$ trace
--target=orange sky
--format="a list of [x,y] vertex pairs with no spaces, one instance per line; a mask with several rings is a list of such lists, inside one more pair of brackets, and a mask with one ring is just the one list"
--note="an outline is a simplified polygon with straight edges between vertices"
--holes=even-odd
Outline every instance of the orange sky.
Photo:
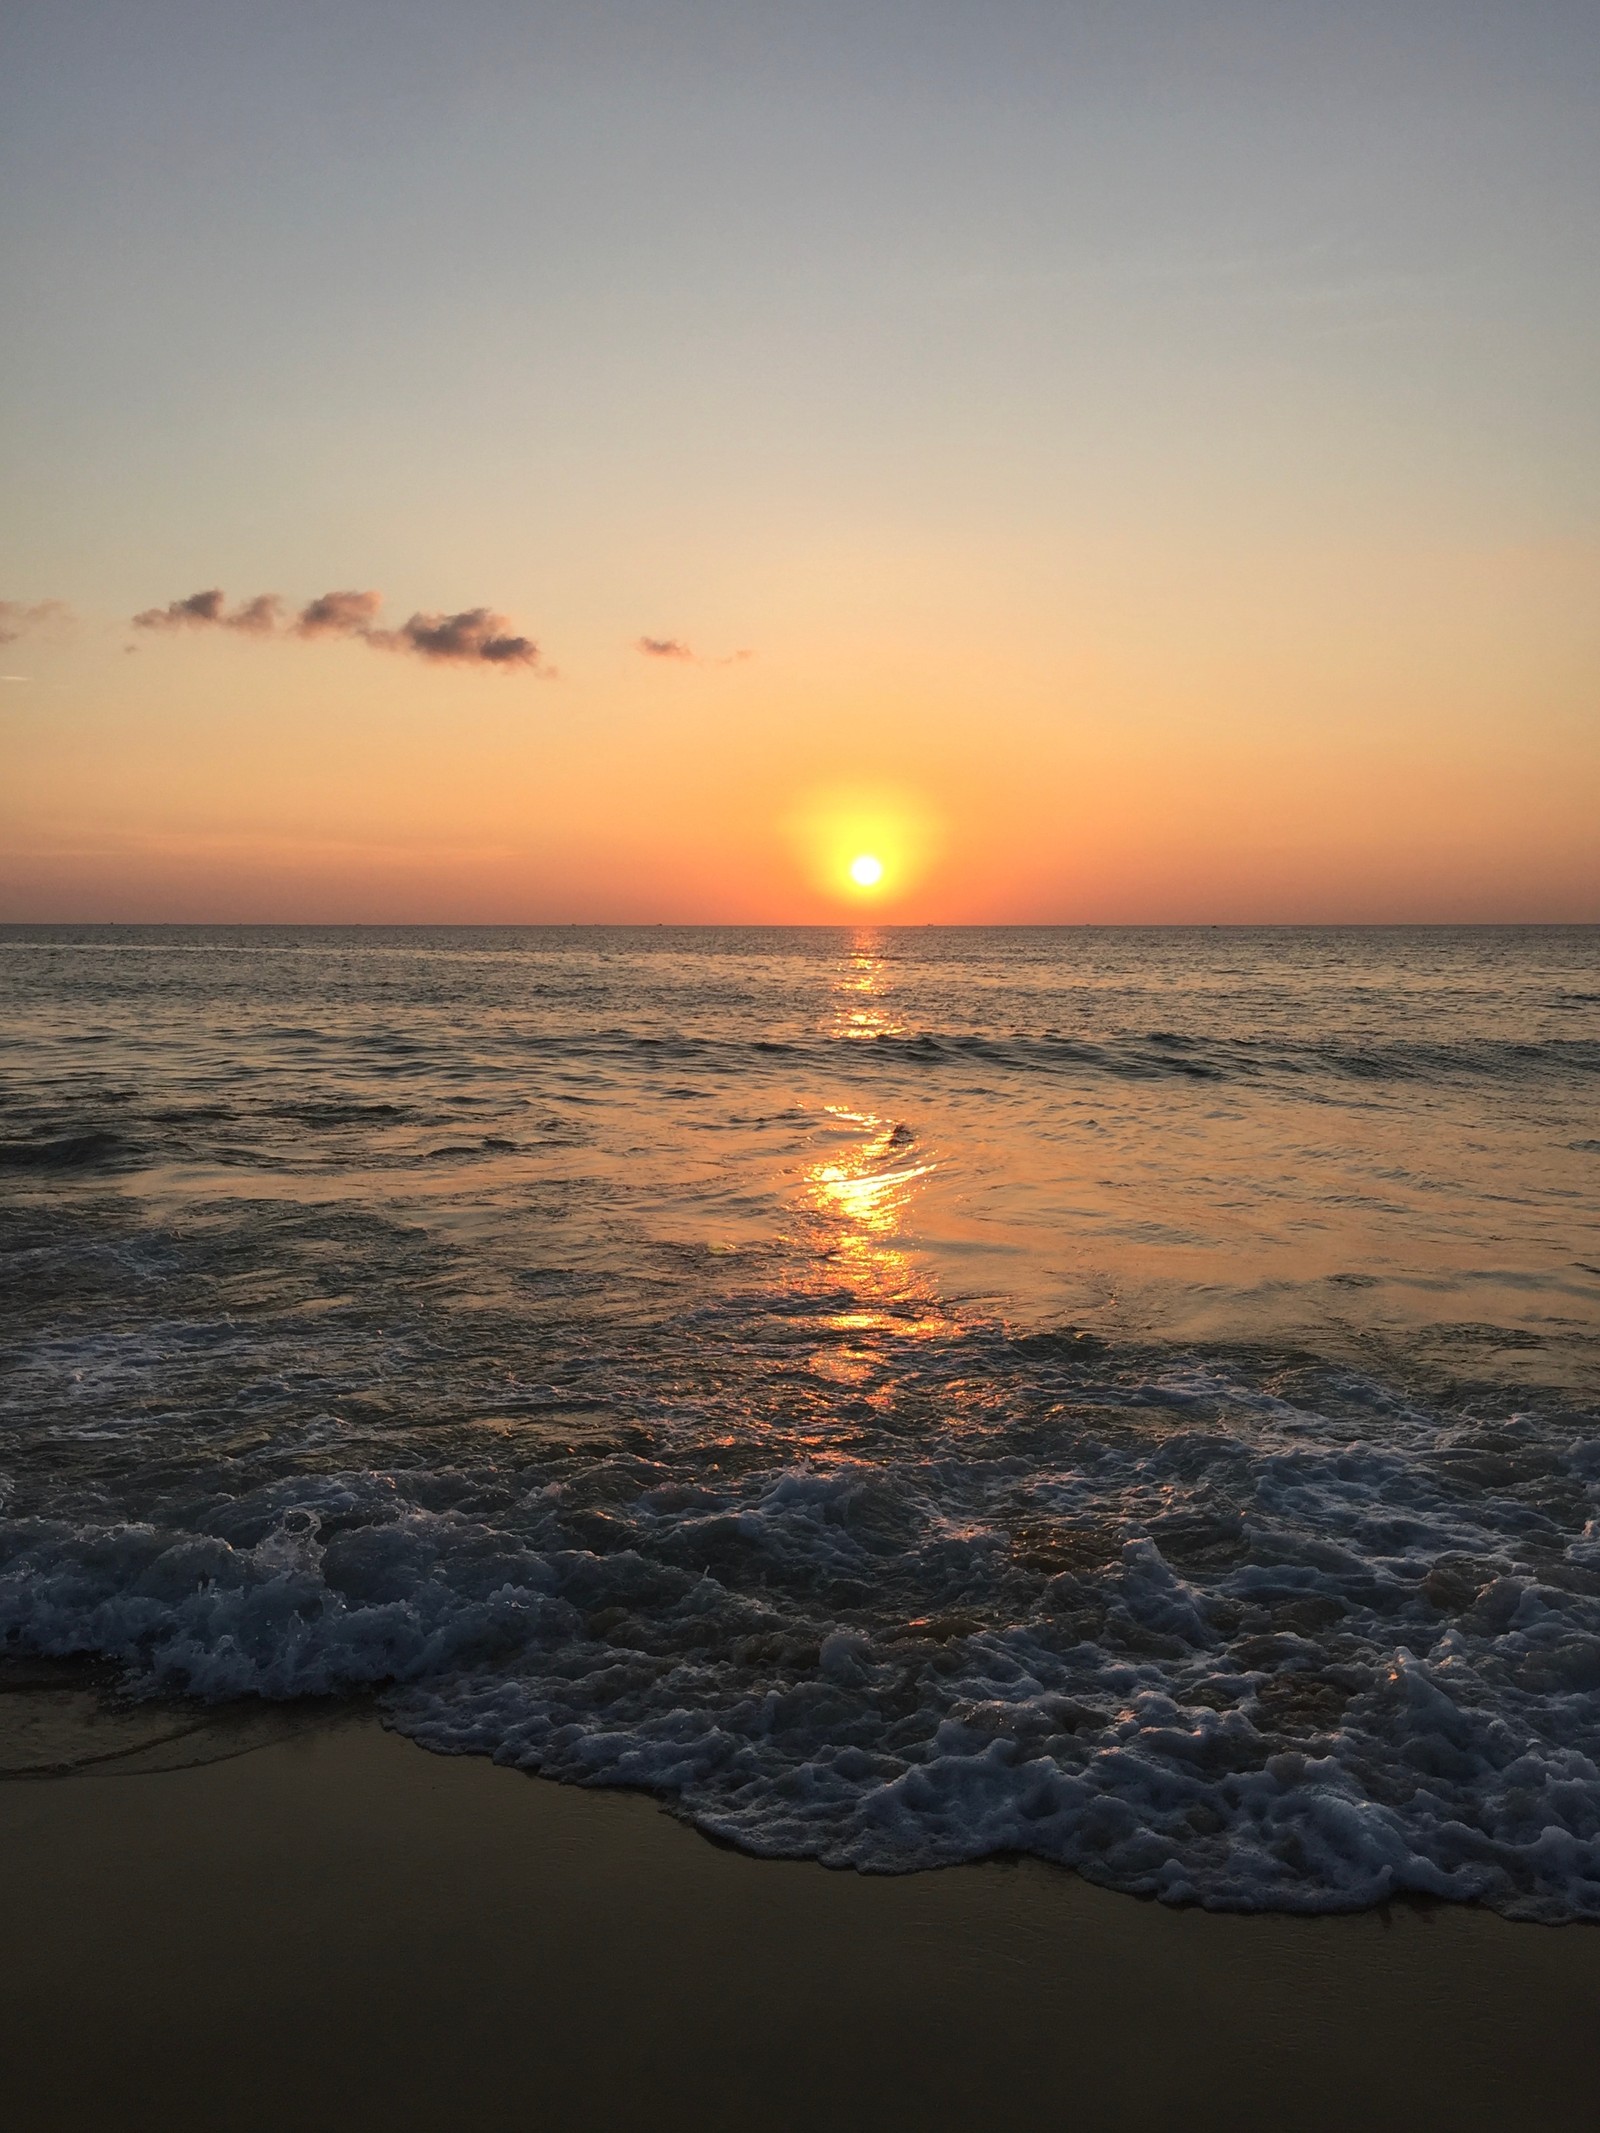
[[[1092,16],[999,4],[908,47],[901,8],[871,0],[821,30],[785,13],[673,1],[612,37],[610,3],[512,28],[477,0],[374,40],[357,0],[311,38],[246,10],[206,42],[178,0],[145,33],[72,40],[44,10],[14,29],[0,90],[14,381],[0,492],[0,796],[0,918],[67,919],[922,921],[1600,919],[1600,532],[1592,364],[1600,259],[1587,216],[1600,161],[1581,73],[1598,40],[1566,13],[1567,55],[1433,7],[1349,9],[1334,28],[1243,1]],[[131,628],[134,615],[220,584],[231,600],[381,589],[358,634]],[[395,637],[409,618],[482,609],[537,641],[539,665],[434,657]],[[870,898],[851,892],[848,861],[870,847],[886,869]]]

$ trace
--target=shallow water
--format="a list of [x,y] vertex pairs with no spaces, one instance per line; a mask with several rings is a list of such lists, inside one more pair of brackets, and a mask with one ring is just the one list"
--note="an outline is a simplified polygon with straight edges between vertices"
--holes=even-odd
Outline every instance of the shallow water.
[[1600,930],[838,932],[17,928],[0,931],[0,1232],[8,1300],[0,1429],[0,1625],[15,1650],[114,1657],[137,1686],[223,1698],[383,1691],[394,1720],[422,1740],[593,1782],[643,1785],[742,1846],[888,1870],[1023,1849],[1121,1887],[1221,1906],[1332,1909],[1417,1889],[1547,1918],[1600,1915]]

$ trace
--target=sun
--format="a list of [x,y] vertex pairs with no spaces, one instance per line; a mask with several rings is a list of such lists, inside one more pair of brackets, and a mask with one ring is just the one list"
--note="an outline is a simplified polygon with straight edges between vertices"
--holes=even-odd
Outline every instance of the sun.
[[799,863],[795,887],[805,908],[857,924],[910,920],[939,842],[939,824],[927,802],[905,791],[862,787],[818,791],[798,798],[782,824]]

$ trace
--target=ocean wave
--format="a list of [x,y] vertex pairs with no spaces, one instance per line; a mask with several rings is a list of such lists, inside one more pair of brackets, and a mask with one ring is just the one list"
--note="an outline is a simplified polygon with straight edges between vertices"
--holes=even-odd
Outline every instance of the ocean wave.
[[1158,1029],[1105,1041],[1055,1034],[996,1035],[957,1029],[800,1034],[739,1040],[681,1032],[668,1035],[613,1027],[580,1034],[512,1033],[505,1040],[514,1052],[548,1058],[579,1058],[602,1063],[671,1064],[725,1073],[746,1073],[753,1061],[803,1064],[831,1071],[870,1064],[918,1071],[946,1064],[999,1068],[1020,1074],[1090,1079],[1192,1081],[1445,1085],[1534,1082],[1585,1083],[1600,1076],[1600,1042],[1576,1038],[1527,1043],[1482,1039],[1453,1042],[1318,1040],[1296,1044],[1272,1037],[1210,1038]]
[[1409,1407],[1379,1385],[1328,1378],[1320,1405],[1290,1372],[1230,1376],[1219,1359],[1119,1356],[1070,1332],[1015,1341],[977,1326],[919,1361],[900,1397],[929,1419],[895,1463],[847,1452],[795,1458],[792,1432],[649,1416],[568,1417],[552,1394],[545,1423],[499,1436],[495,1460],[289,1473],[240,1489],[238,1466],[195,1460],[182,1490],[143,1518],[15,1515],[0,1530],[0,1629],[13,1647],[116,1657],[147,1690],[217,1699],[384,1691],[394,1721],[422,1742],[579,1782],[646,1787],[708,1831],[751,1850],[891,1872],[1019,1850],[1070,1865],[1111,1886],[1224,1908],[1342,1909],[1405,1891],[1483,1900],[1517,1917],[1600,1917],[1600,1437],[1581,1415],[1456,1418]]

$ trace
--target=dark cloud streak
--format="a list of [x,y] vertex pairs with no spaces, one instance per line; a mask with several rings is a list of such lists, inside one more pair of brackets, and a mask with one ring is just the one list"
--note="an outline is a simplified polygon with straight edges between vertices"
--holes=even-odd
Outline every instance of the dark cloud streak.
[[482,607],[449,615],[416,613],[396,632],[373,632],[370,640],[400,650],[411,650],[424,659],[509,666],[540,667],[538,643],[512,631],[506,618]]
[[148,630],[164,630],[220,624],[223,618],[224,594],[219,588],[212,588],[169,603],[166,608],[153,608],[142,611],[132,618],[132,627]]
[[134,616],[134,627],[149,630],[219,627],[257,635],[281,635],[313,640],[328,637],[356,638],[375,648],[413,655],[429,662],[525,669],[550,679],[553,671],[542,664],[537,642],[514,630],[507,618],[484,606],[451,613],[415,613],[395,630],[376,624],[383,597],[377,591],[348,589],[327,592],[308,602],[290,621],[284,621],[284,603],[277,594],[258,594],[229,613],[222,590],[213,587]]

